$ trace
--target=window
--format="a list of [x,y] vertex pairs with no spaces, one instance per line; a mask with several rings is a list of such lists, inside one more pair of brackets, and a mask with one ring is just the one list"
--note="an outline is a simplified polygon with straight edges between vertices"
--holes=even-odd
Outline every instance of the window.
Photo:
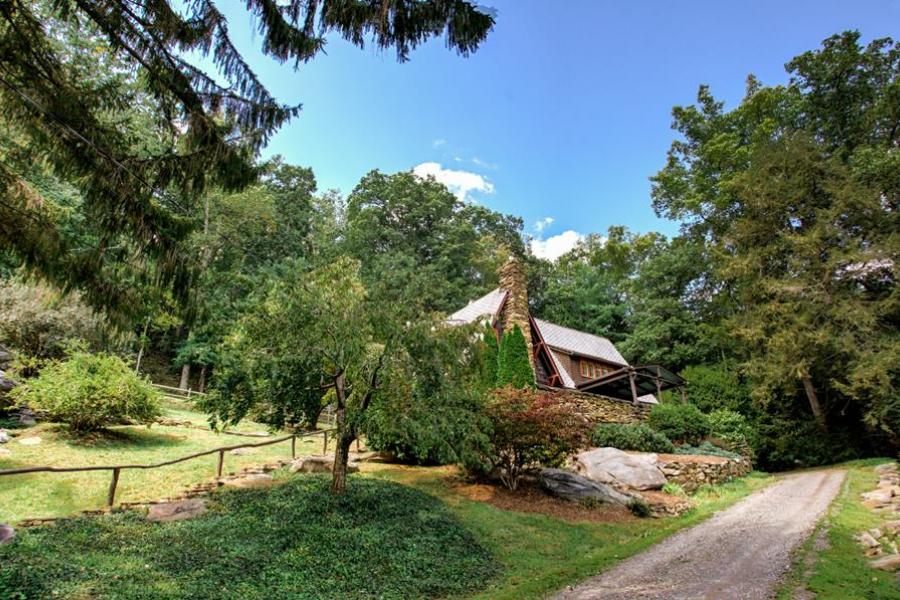
[[614,370],[611,366],[583,359],[580,362],[580,366],[581,376],[586,379],[596,379],[610,373]]

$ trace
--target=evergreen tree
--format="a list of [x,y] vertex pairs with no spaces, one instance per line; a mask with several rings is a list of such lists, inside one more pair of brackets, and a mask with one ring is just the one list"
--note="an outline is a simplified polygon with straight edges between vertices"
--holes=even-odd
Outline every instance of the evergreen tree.
[[482,381],[485,389],[494,389],[497,380],[499,353],[499,346],[496,333],[493,327],[487,326],[483,334],[483,344],[481,347],[481,363]]
[[534,375],[529,358],[527,345],[523,333],[517,324],[508,334],[504,334],[499,347],[496,386],[501,387],[511,386],[515,388],[530,388],[535,386]]

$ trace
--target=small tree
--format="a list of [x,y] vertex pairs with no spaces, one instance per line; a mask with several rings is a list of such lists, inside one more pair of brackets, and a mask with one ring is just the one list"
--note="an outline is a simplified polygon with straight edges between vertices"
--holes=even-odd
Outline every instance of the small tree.
[[516,388],[534,388],[534,375],[528,355],[528,348],[523,333],[517,324],[513,328],[509,333],[503,335],[499,348],[496,384],[498,388],[509,386]]
[[159,393],[144,379],[136,375],[131,368],[118,357],[107,354],[92,354],[85,352],[74,352],[68,360],[51,363],[43,368],[39,376],[27,381],[10,392],[15,401],[45,413],[52,420],[65,424],[72,432],[83,433],[99,430],[110,425],[132,422],[150,424],[161,414]]
[[494,392],[486,407],[486,413],[492,425],[489,455],[487,459],[491,467],[498,470],[502,483],[511,490],[515,490],[522,474],[528,469],[540,466],[559,466],[570,455],[587,444],[590,429],[587,420],[575,412],[562,394],[507,387]]

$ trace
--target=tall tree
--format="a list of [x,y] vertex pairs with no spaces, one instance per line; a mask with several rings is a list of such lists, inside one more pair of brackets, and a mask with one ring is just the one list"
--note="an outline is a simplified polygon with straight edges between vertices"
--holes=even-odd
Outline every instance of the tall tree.
[[[267,90],[230,40],[227,20],[212,0],[133,2],[129,0],[57,0],[45,3],[26,0],[0,2],[0,117],[13,131],[16,143],[0,163],[0,249],[14,253],[31,268],[57,280],[87,288],[103,286],[94,280],[97,262],[110,254],[111,238],[125,234],[139,257],[152,259],[156,280],[178,292],[184,289],[185,266],[177,246],[191,227],[184,217],[211,183],[228,190],[241,189],[256,178],[255,157],[274,132],[300,109],[279,103]],[[399,61],[407,60],[412,49],[434,37],[443,36],[449,48],[465,55],[477,49],[493,26],[494,16],[463,0],[247,0],[244,10],[256,20],[264,54],[296,68],[323,51],[329,32],[360,46],[369,41],[381,49],[395,48]],[[88,251],[73,255],[52,216],[43,210],[42,192],[16,164],[47,164],[51,173],[84,194],[82,210],[96,226],[101,240]],[[143,107],[143,130],[121,118],[135,103]],[[101,302],[105,292],[101,290],[87,298]],[[206,72],[199,64],[213,64],[213,72]],[[96,77],[97,71],[111,73],[112,77]]]
[[728,296],[733,308],[726,324],[736,335],[759,402],[803,401],[808,415],[823,427],[830,423],[846,424],[847,417],[860,414],[871,431],[897,442],[900,428],[898,324],[900,320],[898,292],[900,181],[896,148],[900,142],[900,46],[887,38],[862,46],[855,31],[826,39],[821,49],[801,55],[786,65],[792,77],[788,86],[764,87],[751,76],[743,103],[729,112],[701,86],[697,106],[675,108],[675,127],[685,138],[672,143],[667,166],[653,178],[653,202],[659,214],[684,221],[683,235],[704,246],[715,290]]

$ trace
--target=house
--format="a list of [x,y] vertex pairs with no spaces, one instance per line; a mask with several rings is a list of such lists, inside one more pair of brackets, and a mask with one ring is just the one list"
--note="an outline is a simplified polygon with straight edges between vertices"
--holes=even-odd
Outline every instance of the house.
[[629,364],[609,339],[535,318],[530,314],[524,272],[519,261],[510,260],[500,268],[500,287],[492,291],[450,315],[446,323],[453,325],[481,322],[489,323],[499,335],[517,324],[525,335],[537,386],[542,388],[567,390],[603,399],[631,403],[639,408],[658,403],[657,396],[661,391],[674,388],[683,388],[685,381],[664,367],[657,365],[634,366]]

